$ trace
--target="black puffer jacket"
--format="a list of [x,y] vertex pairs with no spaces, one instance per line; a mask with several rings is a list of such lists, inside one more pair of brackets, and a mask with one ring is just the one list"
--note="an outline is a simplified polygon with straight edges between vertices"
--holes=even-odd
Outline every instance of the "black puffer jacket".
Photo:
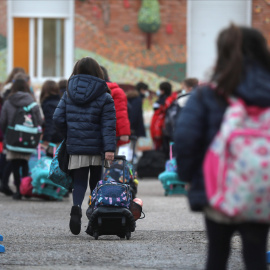
[[[182,110],[177,121],[176,128],[174,136],[175,142],[178,171],[180,179],[190,183],[191,187],[188,196],[191,209],[195,211],[201,211],[203,207],[207,205],[207,200],[205,192],[202,165],[204,157],[208,147],[219,130],[227,104],[225,100],[218,96],[214,90],[207,86],[203,86],[193,92],[190,97],[186,105]],[[249,105],[253,105],[261,107],[270,107],[270,73],[253,63],[245,67],[246,74],[236,91],[236,96],[240,97]]]
[[53,118],[55,123],[65,137],[67,137],[67,151],[69,154],[92,155],[98,155],[107,152],[115,152],[116,144],[116,118],[114,102],[111,96],[107,91],[108,89],[105,81],[93,76],[80,74],[74,76],[69,80],[68,89],[68,93],[65,92],[56,109]]
[[64,138],[62,134],[60,132],[55,125],[53,121],[53,115],[56,108],[60,100],[60,96],[58,95],[53,95],[48,97],[42,102],[41,106],[43,111],[44,117],[44,127],[43,140],[46,141],[54,143],[60,143]]

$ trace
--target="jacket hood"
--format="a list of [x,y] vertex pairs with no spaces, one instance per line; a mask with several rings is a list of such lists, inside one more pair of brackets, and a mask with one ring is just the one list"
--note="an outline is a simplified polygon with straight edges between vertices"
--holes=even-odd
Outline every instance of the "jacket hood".
[[245,72],[245,77],[241,83],[238,87],[236,91],[236,95],[243,99],[247,104],[251,105],[255,105],[261,107],[270,107],[270,73],[258,65],[253,63],[246,66]]
[[136,98],[140,96],[139,92],[136,90],[131,90],[127,92],[127,98],[130,99]]
[[16,107],[20,107],[27,106],[33,102],[36,102],[30,93],[22,92],[19,91],[8,98],[8,99],[12,105]]
[[68,95],[75,104],[85,104],[96,99],[97,98],[107,92],[107,86],[105,81],[99,78],[90,75],[80,74],[79,75],[75,75],[70,78],[68,85]]

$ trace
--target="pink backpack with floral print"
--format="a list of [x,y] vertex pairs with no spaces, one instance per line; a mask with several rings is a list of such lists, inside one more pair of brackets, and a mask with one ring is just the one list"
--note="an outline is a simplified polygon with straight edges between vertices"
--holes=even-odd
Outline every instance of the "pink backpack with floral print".
[[245,220],[261,222],[270,222],[270,109],[251,106],[246,106],[242,100],[238,99],[230,99],[230,104],[225,113],[219,132],[215,137],[208,150],[205,157],[203,166],[206,191],[210,206],[219,211],[231,217],[236,217]]

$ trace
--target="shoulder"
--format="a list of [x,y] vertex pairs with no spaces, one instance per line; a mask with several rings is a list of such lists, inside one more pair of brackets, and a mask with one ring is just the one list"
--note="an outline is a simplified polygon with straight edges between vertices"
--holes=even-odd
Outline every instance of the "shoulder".
[[108,93],[106,93],[104,94],[105,98],[105,103],[114,103],[114,101],[112,95]]

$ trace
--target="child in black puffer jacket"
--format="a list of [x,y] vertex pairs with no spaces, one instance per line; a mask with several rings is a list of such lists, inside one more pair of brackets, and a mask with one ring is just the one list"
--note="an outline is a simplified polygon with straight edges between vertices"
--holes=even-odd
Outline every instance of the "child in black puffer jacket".
[[101,158],[104,153],[106,160],[113,160],[116,147],[116,116],[114,102],[106,83],[103,79],[104,75],[98,63],[93,58],[85,57],[77,62],[74,67],[72,74],[68,82],[68,89],[64,94],[53,116],[54,122],[61,131],[66,140],[67,151],[70,156],[69,161],[68,168],[71,172],[74,184],[73,195],[73,206],[71,210],[70,229],[72,233],[76,235],[80,233],[81,227],[81,206],[87,189],[88,181],[88,175],[90,169],[90,179],[89,184],[92,192],[101,177],[102,167],[102,163]]

